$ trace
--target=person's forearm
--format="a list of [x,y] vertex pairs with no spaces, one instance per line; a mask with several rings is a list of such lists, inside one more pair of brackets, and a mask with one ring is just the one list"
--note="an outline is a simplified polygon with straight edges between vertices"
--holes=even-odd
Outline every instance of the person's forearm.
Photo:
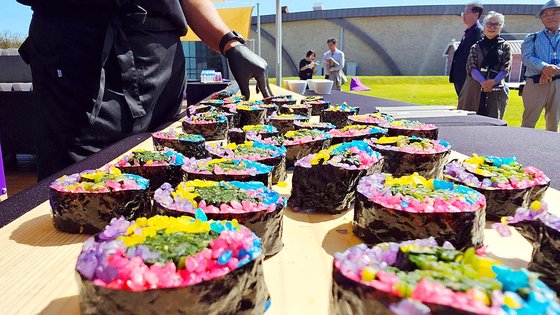
[[500,71],[496,77],[494,79],[496,83],[500,83],[505,77],[506,76],[506,72],[504,71]]
[[219,52],[219,45],[222,37],[230,31],[229,27],[224,22],[213,5],[210,0],[182,0],[182,6],[185,17],[189,26],[203,42],[213,50]]
[[477,82],[482,83],[486,81],[486,80],[482,74],[478,69],[474,68],[471,70],[471,74],[472,78],[476,80]]

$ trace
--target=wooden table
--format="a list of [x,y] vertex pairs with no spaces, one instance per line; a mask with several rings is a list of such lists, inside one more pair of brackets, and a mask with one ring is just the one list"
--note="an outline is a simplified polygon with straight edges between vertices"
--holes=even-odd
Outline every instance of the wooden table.
[[[0,265],[2,269],[0,276],[0,299],[2,314],[79,314],[78,288],[74,273],[75,263],[83,242],[88,236],[63,233],[54,229],[51,222],[49,205],[47,201],[0,229]],[[278,254],[268,259],[264,263],[266,281],[272,298],[272,306],[267,314],[327,314],[331,281],[332,254],[362,242],[351,231],[353,211],[338,215],[312,214],[297,213],[286,208],[284,219],[284,230],[283,239],[285,246]],[[531,245],[515,231],[511,238],[501,238],[487,225],[485,232],[485,243],[491,256],[498,258],[513,267],[525,267],[531,255]],[[553,209],[558,209],[559,192],[549,188],[545,197]],[[288,187],[273,186],[276,190],[286,197],[290,194],[291,173],[287,179]],[[138,148],[152,149],[151,139],[141,143]],[[288,93],[275,87],[275,94]],[[465,157],[454,151],[453,157]],[[173,126],[179,128],[179,122]]]

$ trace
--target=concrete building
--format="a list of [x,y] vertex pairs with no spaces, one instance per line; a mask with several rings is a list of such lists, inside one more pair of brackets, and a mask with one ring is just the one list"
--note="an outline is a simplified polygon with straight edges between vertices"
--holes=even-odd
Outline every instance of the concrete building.
[[[441,56],[451,42],[461,40],[465,28],[459,15],[464,9],[464,5],[433,5],[423,6],[380,7],[328,10],[318,10],[283,14],[283,76],[296,76],[298,63],[309,49],[316,51],[319,59],[326,50],[326,40],[332,36],[339,41],[339,46],[345,52],[347,63],[357,63],[357,75],[444,75],[446,58]],[[485,5],[485,12],[496,11],[506,15],[506,20],[503,35],[508,40],[522,39],[527,34],[542,29],[542,24],[535,14],[540,9],[541,5]],[[261,16],[262,30],[262,56],[270,65],[270,76],[275,77],[276,51],[274,47],[275,39],[275,15]],[[256,40],[256,18],[253,17],[251,38]]]

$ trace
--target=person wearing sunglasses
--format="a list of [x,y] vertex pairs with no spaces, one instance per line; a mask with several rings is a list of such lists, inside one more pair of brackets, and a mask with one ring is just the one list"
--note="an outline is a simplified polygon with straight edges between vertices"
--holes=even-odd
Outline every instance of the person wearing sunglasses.
[[460,92],[463,87],[467,76],[466,69],[466,64],[469,53],[472,46],[474,44],[479,40],[483,38],[483,26],[478,22],[483,12],[483,6],[479,3],[471,3],[466,5],[465,9],[461,14],[463,21],[467,28],[456,51],[454,53],[449,75],[449,82],[454,84],[456,93],[459,97]]
[[521,47],[523,64],[526,66],[525,77],[526,83],[522,94],[524,109],[522,123],[522,127],[534,128],[544,108],[545,112],[546,130],[557,132],[559,123],[560,89],[560,13],[560,0],[552,0],[545,4],[538,14],[544,27],[543,30],[526,36]]
[[473,111],[480,115],[502,119],[509,99],[509,92],[504,80],[510,72],[512,55],[510,46],[500,35],[504,25],[505,19],[503,15],[497,12],[491,11],[483,18],[484,32],[484,38],[473,45],[470,51],[466,66],[467,74],[467,78],[464,86],[460,93],[458,109]]

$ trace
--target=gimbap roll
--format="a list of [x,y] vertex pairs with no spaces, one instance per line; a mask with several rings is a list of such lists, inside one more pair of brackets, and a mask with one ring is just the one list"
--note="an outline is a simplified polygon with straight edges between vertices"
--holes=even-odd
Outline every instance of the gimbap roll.
[[304,129],[314,129],[324,131],[329,131],[336,128],[333,124],[324,122],[320,122],[300,121],[295,121],[294,124],[295,130]]
[[531,201],[537,200],[541,200],[551,180],[540,170],[531,166],[524,166],[516,161],[515,157],[504,158],[491,156],[479,156],[475,154],[461,163],[455,160],[445,166],[444,171],[444,178],[473,188],[485,195],[487,202],[486,216],[488,220],[498,221],[503,216],[512,216],[518,207],[528,207]]
[[419,121],[407,120],[397,120],[393,121],[387,122],[380,124],[380,128],[381,127],[388,129],[388,136],[416,136],[422,138],[437,140],[438,138],[438,128],[436,125],[424,123]]
[[371,113],[358,115],[348,116],[349,124],[369,125],[378,126],[386,123],[394,121],[394,119],[391,115],[380,112],[374,112],[376,113]]
[[128,219],[134,219],[139,217],[152,215],[152,210],[148,188],[149,180],[134,174],[124,174],[118,169],[113,167],[108,169],[98,170],[90,170],[75,174],[62,176],[51,184],[49,190],[49,199],[52,212],[52,219],[54,227],[62,232],[94,234],[102,230],[113,218],[122,216]]
[[255,141],[247,141],[240,144],[230,143],[226,146],[213,143],[208,145],[208,150],[212,157],[217,158],[225,158],[254,161],[273,167],[272,174],[272,184],[276,184],[285,180],[286,178],[286,148],[280,145],[280,147]]
[[244,143],[247,139],[247,135],[254,137],[258,135],[264,138],[269,137],[278,136],[279,134],[278,130],[274,126],[270,125],[265,125],[260,124],[256,125],[247,125],[240,128],[229,128],[227,136],[227,143],[235,143],[239,144]]
[[399,136],[397,137],[382,137],[378,139],[366,140],[372,145],[373,149],[381,153],[384,157],[384,161],[383,172],[390,173],[395,176],[409,175],[416,172],[425,177],[430,178],[441,178],[444,165],[447,163],[451,150],[451,146],[446,142],[442,140],[434,140],[415,137]]
[[287,96],[275,96],[271,98],[270,102],[271,104],[275,104],[281,107],[281,106],[286,105],[293,105],[297,103],[297,100],[293,98],[289,95],[285,95]]
[[228,128],[228,122],[227,117],[220,113],[212,112],[207,113],[203,113],[188,117],[183,120],[182,123],[183,130],[187,133],[198,134],[204,137],[208,141],[219,140],[223,140],[226,136],[226,132]]
[[492,227],[498,231],[503,236],[510,236],[511,232],[507,225],[515,227],[532,245],[533,249],[531,261],[529,262],[528,269],[542,275],[541,280],[557,292],[560,292],[560,281],[558,274],[560,251],[560,217],[549,212],[547,203],[537,201],[533,201],[529,208],[518,208],[513,216],[502,217],[502,223],[494,223]]
[[294,114],[274,114],[268,118],[269,124],[277,128],[280,133],[282,134],[295,129],[294,122],[297,121],[308,121],[309,119],[305,116]]
[[302,100],[301,103],[309,105],[313,108],[312,109],[311,115],[316,116],[320,116],[323,110],[327,109],[330,105],[330,101],[325,101],[322,97],[312,96],[311,97],[307,97]]
[[166,149],[163,151],[135,150],[131,153],[126,155],[113,165],[125,173],[138,175],[150,180],[149,190],[152,192],[166,182],[175,185],[182,181],[183,175],[181,170],[185,157],[181,154],[171,149]]
[[430,314],[439,315],[456,314],[467,315],[482,314],[486,315],[525,314],[537,315],[556,314],[560,312],[559,300],[554,292],[538,279],[538,275],[524,269],[515,270],[503,265],[500,261],[484,256],[471,248],[464,251],[458,251],[447,241],[441,246],[432,238],[396,243],[383,243],[370,247],[364,244],[352,247],[341,253],[334,253],[333,273],[330,309],[330,314],[352,314],[356,315],[377,314],[404,314],[409,315]]
[[353,232],[367,243],[374,244],[385,242],[398,242],[411,239],[433,237],[439,242],[449,241],[459,248],[483,246],[483,235],[485,224],[485,200],[484,196],[471,188],[436,179],[427,179],[417,174],[400,177],[393,177],[389,174],[381,173],[362,178],[358,185],[354,210]]
[[217,108],[213,106],[205,104],[200,104],[196,105],[189,105],[187,109],[189,116],[191,116],[202,113],[210,111]]
[[387,130],[379,127],[366,125],[348,125],[342,128],[330,130],[329,133],[332,137],[332,144],[336,144],[356,140],[362,140],[375,138],[379,138],[383,136],[387,133]]
[[148,218],[142,217],[135,220],[115,219],[99,234],[86,240],[76,263],[77,278],[80,291],[80,308],[82,314],[259,314],[265,311],[268,294],[263,272],[261,241],[252,231],[235,221],[207,221],[202,213],[201,218],[156,216]]
[[272,183],[272,173],[273,167],[257,162],[246,160],[224,158],[214,159],[209,158],[200,160],[192,159],[186,159],[182,169],[187,180],[192,180],[196,179],[220,181],[258,181],[264,183],[267,187],[271,187]]
[[287,167],[292,167],[296,161],[310,154],[318,152],[329,147],[331,142],[331,136],[327,133],[319,130],[299,129],[301,130],[290,131],[278,137],[262,138],[258,137],[249,139],[249,140],[262,142],[266,144],[271,144],[277,146],[284,146],[286,149],[286,161]]
[[292,189],[288,204],[294,211],[314,211],[336,214],[349,210],[354,200],[356,187],[360,178],[368,174],[381,171],[382,159],[380,154],[374,151],[364,141],[353,141],[332,146],[315,154],[311,154],[301,159],[296,162],[292,180]]
[[320,118],[321,122],[328,122],[334,124],[338,128],[342,128],[348,125],[348,117],[353,115],[357,115],[359,112],[359,107],[355,107],[349,106],[345,103],[334,106],[330,106],[326,109],[322,111]]
[[291,105],[282,105],[279,111],[283,114],[295,114],[303,116],[308,118],[308,120],[311,116],[311,112],[312,108],[310,105],[304,104],[295,104]]
[[250,229],[262,239],[264,256],[275,255],[283,247],[282,236],[282,226],[283,210],[285,206],[285,199],[273,190],[267,188],[260,182],[223,182],[195,180],[181,183],[176,187],[166,184],[157,191],[154,198],[154,204],[157,209],[158,213],[172,216],[193,215],[200,210],[212,220],[236,220]]
[[266,118],[268,118],[273,115],[276,114],[278,114],[279,108],[279,106],[275,104],[263,104],[265,103],[258,105],[262,108],[267,110],[266,113]]
[[267,110],[257,104],[249,104],[251,103],[245,104],[238,105],[235,106],[237,113],[239,116],[239,126],[241,126],[263,124],[265,120]]
[[186,157],[200,159],[207,157],[208,154],[205,148],[205,139],[200,135],[183,133],[171,128],[169,130],[152,133],[152,138],[155,150],[162,151],[166,148],[172,149],[182,154]]

